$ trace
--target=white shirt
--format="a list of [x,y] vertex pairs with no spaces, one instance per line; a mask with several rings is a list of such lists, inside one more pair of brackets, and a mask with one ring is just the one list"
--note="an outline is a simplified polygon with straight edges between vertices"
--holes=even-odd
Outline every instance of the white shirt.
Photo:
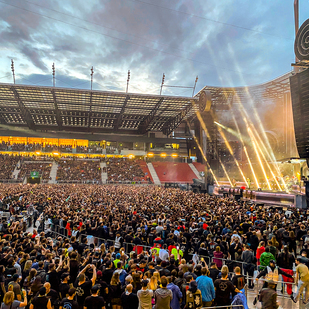
[[169,253],[164,249],[160,249],[159,252],[159,258],[163,261],[168,261],[169,257]]

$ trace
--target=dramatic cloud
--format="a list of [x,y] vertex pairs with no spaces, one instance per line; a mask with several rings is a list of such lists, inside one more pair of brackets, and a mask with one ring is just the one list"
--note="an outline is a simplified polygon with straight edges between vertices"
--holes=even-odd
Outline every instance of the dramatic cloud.
[[[15,0],[0,0],[0,78],[0,82],[11,82],[11,77],[6,77],[10,71],[10,59],[14,59],[15,63],[17,82],[44,85],[52,85],[51,68],[53,61],[56,66],[57,86],[90,88],[90,68],[94,66],[94,89],[125,91],[126,85],[127,71],[131,69],[130,92],[158,93],[163,72],[166,76],[166,85],[193,86],[195,77],[199,76],[197,91],[205,85],[225,85],[230,86],[251,85],[268,81],[289,71],[294,58],[293,49],[294,28],[293,15],[293,3],[289,1],[249,1],[241,0],[236,2],[231,0],[220,1],[214,0],[171,0],[167,1],[133,0],[92,0],[88,1],[74,0],[63,1]],[[164,94],[191,95],[193,90],[175,88],[164,88]],[[306,18],[303,7],[300,15],[302,20]]]

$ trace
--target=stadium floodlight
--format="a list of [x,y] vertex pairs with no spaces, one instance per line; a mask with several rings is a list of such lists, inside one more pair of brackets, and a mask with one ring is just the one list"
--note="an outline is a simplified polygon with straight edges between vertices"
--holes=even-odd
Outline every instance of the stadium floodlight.
[[161,83],[160,96],[162,94],[162,90],[165,80],[165,75],[163,72],[162,83]]
[[194,95],[194,94],[196,86],[198,80],[198,76],[196,76],[195,83],[193,89],[192,98]]
[[52,67],[53,82],[53,87],[55,87],[55,65],[53,62]]
[[130,79],[130,70],[128,70],[127,84],[126,93],[128,92],[129,83]]
[[15,85],[15,72],[14,65],[14,61],[15,60],[11,59],[11,68],[13,76],[13,82]]
[[94,70],[92,65],[91,72],[91,89],[92,91],[93,81]]

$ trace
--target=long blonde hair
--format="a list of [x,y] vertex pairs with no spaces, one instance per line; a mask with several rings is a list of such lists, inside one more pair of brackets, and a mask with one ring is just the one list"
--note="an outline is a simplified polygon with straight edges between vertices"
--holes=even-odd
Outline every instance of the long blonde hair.
[[10,292],[5,293],[3,300],[4,304],[9,306],[10,305],[13,303],[14,299],[14,292],[12,291],[8,291]]
[[33,263],[32,260],[27,260],[24,267],[24,271],[30,270]]
[[153,273],[153,275],[159,283],[160,281],[161,283],[160,273],[156,271]]
[[158,285],[158,281],[156,277],[156,276],[153,275],[150,279],[150,280],[148,284],[148,288],[154,291],[157,289]]

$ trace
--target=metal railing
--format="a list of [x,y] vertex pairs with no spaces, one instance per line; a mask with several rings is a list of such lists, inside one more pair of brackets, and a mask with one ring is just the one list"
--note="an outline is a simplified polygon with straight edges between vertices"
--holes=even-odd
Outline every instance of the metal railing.
[[244,308],[244,306],[242,305],[227,305],[225,306],[221,306],[205,307],[200,308],[203,309],[212,309],[227,308],[236,308],[234,307],[240,308]]

